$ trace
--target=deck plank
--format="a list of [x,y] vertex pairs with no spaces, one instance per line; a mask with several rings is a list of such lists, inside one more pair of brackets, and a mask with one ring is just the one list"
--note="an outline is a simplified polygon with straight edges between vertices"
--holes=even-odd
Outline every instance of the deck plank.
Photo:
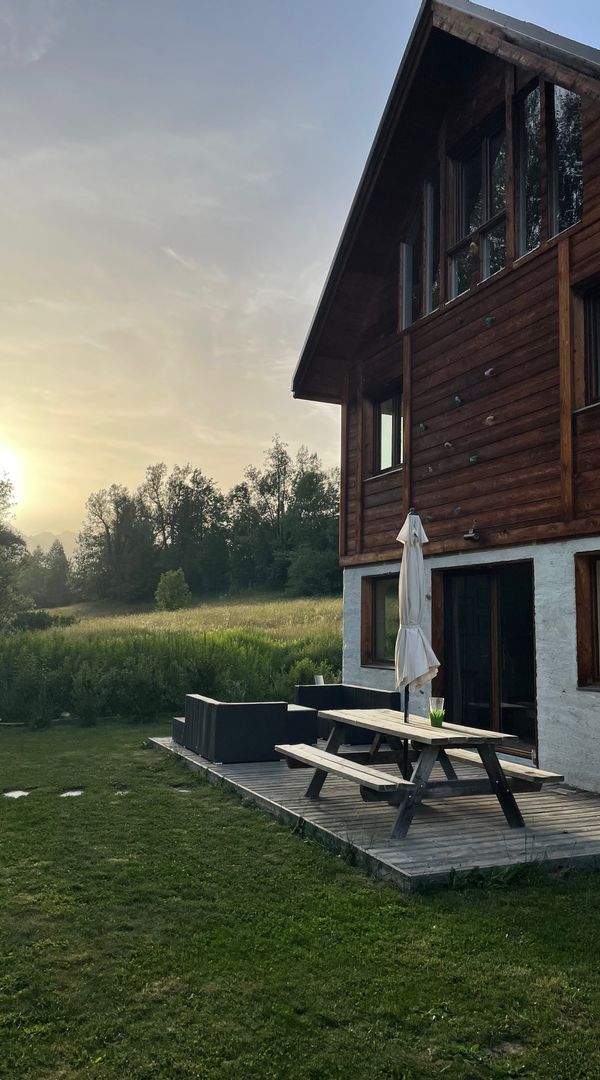
[[[356,862],[374,875],[410,890],[428,883],[447,882],[455,872],[499,869],[536,863],[551,869],[587,865],[600,866],[600,796],[559,785],[517,795],[526,829],[510,830],[493,794],[422,802],[406,839],[393,842],[389,835],[396,811],[386,803],[363,803],[358,790],[339,777],[328,775],[320,800],[306,800],[307,769],[289,769],[284,762],[246,763],[228,765],[209,763],[166,737],[149,740],[154,748],[173,753],[191,769],[204,773],[210,782],[226,786],[288,825],[298,826],[342,853],[352,852]],[[456,760],[456,773],[462,780],[481,775],[480,767]],[[443,780],[443,770],[436,764],[431,778]],[[390,764],[374,767],[389,772]]]

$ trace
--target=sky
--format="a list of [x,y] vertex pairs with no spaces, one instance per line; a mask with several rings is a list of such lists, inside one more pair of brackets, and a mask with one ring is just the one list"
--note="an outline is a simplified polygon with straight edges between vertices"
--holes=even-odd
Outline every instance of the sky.
[[[78,530],[88,494],[115,481],[136,488],[150,462],[193,463],[227,491],[249,464],[259,464],[273,434],[278,431],[293,452],[304,442],[331,467],[339,459],[339,408],[291,399],[291,378],[378,123],[419,5],[419,0],[99,0],[0,0],[0,468],[11,471],[19,499],[15,524],[25,532]],[[596,0],[502,0],[503,11],[600,47]]]

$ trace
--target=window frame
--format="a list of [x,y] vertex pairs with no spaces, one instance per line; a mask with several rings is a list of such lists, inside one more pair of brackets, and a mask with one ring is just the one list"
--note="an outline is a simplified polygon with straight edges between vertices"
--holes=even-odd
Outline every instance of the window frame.
[[[398,327],[399,333],[407,329],[420,319],[432,313],[441,306],[441,224],[442,220],[440,170],[437,162],[437,175],[429,168],[425,179],[420,186],[418,198],[413,201],[410,217],[412,225],[399,245],[398,309]],[[433,305],[433,287],[436,267],[435,254],[435,232],[437,228],[437,256],[438,304]],[[417,261],[418,279],[417,308],[415,312],[415,260]],[[435,193],[437,187],[437,209]]]
[[600,691],[600,613],[598,607],[599,594],[598,585],[598,572],[600,568],[600,550],[576,553],[575,558],[576,628],[577,654],[577,688]]
[[593,407],[600,407],[600,325],[596,345],[598,358],[597,371],[592,362],[590,342],[590,327],[588,321],[588,306],[591,297],[596,296],[600,304],[600,273],[574,285],[571,290],[572,327],[573,334],[572,353],[574,384],[574,407],[576,412]]
[[[545,113],[546,117],[545,132],[545,146],[547,181],[546,203],[547,227],[548,240],[557,236],[580,223],[583,217],[584,191],[583,160],[583,102],[582,95],[553,81],[546,81],[539,86],[545,93]],[[555,92],[557,88],[572,94],[579,99],[580,104],[581,168],[581,213],[577,220],[561,227],[559,221],[560,208],[559,203],[559,191],[560,187],[555,118]]]
[[377,605],[378,586],[387,585],[393,582],[397,594],[399,577],[399,572],[394,573],[363,575],[361,579],[361,666],[388,669],[394,669],[394,658],[378,657],[376,648],[377,634],[377,622],[378,618]]
[[[422,216],[423,244],[423,268],[422,272],[423,286],[422,311],[424,316],[431,314],[441,306],[441,279],[442,275],[441,258],[441,190],[439,174],[436,179],[427,178],[423,185],[423,212]],[[434,286],[437,271],[437,280],[438,302],[434,303]],[[436,258],[436,231],[437,233],[437,261]]]
[[[384,475],[402,467],[404,463],[403,400],[402,385],[396,385],[388,388],[371,399],[372,406],[373,426],[372,451],[373,455],[373,463],[372,476]],[[381,406],[388,401],[392,401],[392,464],[382,469],[381,465]]]
[[[446,245],[446,254],[448,281],[448,298],[452,301],[465,294],[477,284],[490,279],[506,267],[507,241],[508,166],[509,160],[507,141],[508,136],[505,107],[501,105],[493,111],[480,128],[475,130],[466,142],[449,154],[450,173],[452,180],[449,203],[450,234],[452,242]],[[482,193],[482,220],[480,225],[467,232],[467,226],[463,219],[464,213],[464,168],[467,161],[475,157],[478,152],[480,156]],[[492,213],[491,164],[490,145],[497,135],[504,135],[505,159],[505,204],[502,210]],[[486,265],[486,240],[499,224],[504,224],[504,239],[505,251],[504,266],[490,273]],[[458,292],[456,278],[456,259],[462,252],[469,253],[475,258],[468,287]]]
[[[583,108],[583,96],[559,82],[533,75],[507,91],[502,101],[497,101],[484,120],[452,145],[446,142],[445,130],[441,129],[438,139],[438,154],[424,162],[407,217],[410,223],[399,246],[397,330],[401,334],[419,320],[444,309],[446,305],[470,293],[472,289],[511,268],[523,258],[544,250],[561,235],[582,224],[585,207],[585,178],[583,172],[584,115],[581,113],[581,187],[578,219],[559,228],[557,203],[560,188],[555,133],[555,103],[558,89],[574,94]],[[539,203],[536,222],[539,239],[532,247],[526,247],[526,157],[524,153],[524,103],[533,90],[539,94],[539,118],[537,124]],[[477,154],[481,173],[482,222],[467,234],[464,220],[464,165]],[[503,135],[505,180],[504,206],[493,214],[492,161],[491,145],[497,135]],[[432,284],[435,275],[435,256],[432,224],[434,220],[439,238],[439,298],[434,307]],[[439,192],[439,208],[434,209],[433,191]],[[577,205],[574,198],[564,200],[566,208]],[[468,262],[461,267],[458,257],[462,254]],[[459,278],[464,286],[459,292]],[[492,273],[491,259],[496,266]],[[418,282],[414,279],[417,266]]]
[[[600,314],[600,282],[596,281],[581,293],[583,322],[583,346],[584,362],[585,396],[586,405],[597,404],[600,400],[600,318],[596,318],[596,329],[592,327],[589,315],[590,303],[592,298],[598,306]],[[593,363],[592,351],[596,352],[596,363]]]
[[[517,259],[539,249],[541,245],[547,238],[544,234],[547,218],[545,214],[544,173],[546,166],[545,100],[544,100],[546,84],[538,77],[525,84],[514,97],[514,211],[516,227],[516,239]],[[539,240],[533,247],[526,247],[526,202],[522,136],[525,100],[536,90],[539,98],[538,162],[539,178]]]

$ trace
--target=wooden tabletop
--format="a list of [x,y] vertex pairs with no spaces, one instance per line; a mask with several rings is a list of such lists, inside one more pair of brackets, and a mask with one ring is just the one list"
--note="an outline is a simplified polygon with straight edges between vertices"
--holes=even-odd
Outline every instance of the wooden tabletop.
[[410,713],[408,723],[404,722],[403,714],[396,710],[386,709],[342,709],[340,710],[319,710],[319,716],[324,719],[367,729],[374,732],[402,739],[409,739],[427,745],[442,747],[478,745],[515,741],[517,737],[499,732],[444,723],[442,727],[433,727],[428,719]]

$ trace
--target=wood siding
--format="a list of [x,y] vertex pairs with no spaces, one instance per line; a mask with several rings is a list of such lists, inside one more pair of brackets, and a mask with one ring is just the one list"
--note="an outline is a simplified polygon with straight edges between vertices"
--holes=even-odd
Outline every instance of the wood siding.
[[[378,308],[376,322],[367,329],[354,364],[347,418],[345,536],[342,562],[376,562],[397,556],[396,534],[410,503],[419,510],[430,538],[429,552],[471,550],[474,545],[462,536],[474,525],[482,535],[478,548],[600,532],[600,404],[578,409],[577,332],[574,324],[577,290],[590,279],[600,278],[600,103],[586,100],[583,114],[584,202],[583,221],[426,318],[421,319],[401,335],[392,331],[397,297],[388,280],[385,291],[388,314]],[[405,436],[409,466],[375,477],[369,475],[369,425],[361,422],[371,388],[398,375],[405,356],[410,365],[408,416],[411,425]]]

